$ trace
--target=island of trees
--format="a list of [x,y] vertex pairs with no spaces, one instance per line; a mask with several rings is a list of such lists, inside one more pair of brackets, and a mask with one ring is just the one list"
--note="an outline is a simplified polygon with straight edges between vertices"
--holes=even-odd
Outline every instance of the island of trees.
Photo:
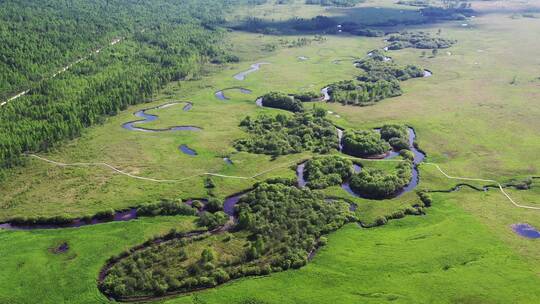
[[326,117],[326,111],[322,109],[316,108],[315,110],[296,113],[294,115],[278,114],[275,116],[262,115],[254,119],[248,116],[240,123],[240,127],[248,133],[248,137],[235,141],[234,146],[240,151],[245,151],[258,154],[265,154],[277,156],[280,155],[310,151],[318,153],[327,153],[338,148],[339,144],[336,129],[332,123]]
[[380,51],[373,51],[364,59],[357,61],[356,66],[363,71],[355,80],[346,80],[328,85],[328,92],[331,98],[329,102],[339,102],[346,105],[355,105],[364,106],[371,105],[379,101],[384,99],[401,95],[402,93],[401,87],[399,82],[407,80],[411,78],[423,77],[424,73],[423,69],[415,65],[399,66],[393,62]]

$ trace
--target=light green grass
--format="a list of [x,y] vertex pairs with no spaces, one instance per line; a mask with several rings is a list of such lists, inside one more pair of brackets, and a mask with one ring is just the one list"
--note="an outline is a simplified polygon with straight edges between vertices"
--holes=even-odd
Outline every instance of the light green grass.
[[[0,303],[29,303],[33,302],[46,303],[90,303],[107,302],[106,298],[97,290],[97,282],[98,274],[108,258],[145,241],[155,235],[165,234],[172,228],[182,231],[189,231],[195,228],[193,217],[168,217],[146,218],[128,222],[118,222],[68,229],[21,231],[0,231],[0,242],[10,245],[0,247],[0,283]],[[69,246],[67,253],[55,254],[51,250],[66,241]]]
[[[539,212],[516,208],[498,191],[478,192],[464,189],[453,194],[437,194],[435,206],[425,217],[409,217],[380,228],[363,230],[351,225],[332,235],[328,246],[305,268],[258,279],[251,278],[193,296],[176,299],[172,303],[237,303],[251,297],[274,303],[379,303],[392,300],[397,303],[537,303],[540,268],[540,242],[517,236],[510,228],[511,223],[525,222],[540,228]],[[451,175],[505,181],[540,174],[539,142],[540,126],[539,56],[540,42],[534,34],[540,32],[540,20],[531,18],[511,19],[509,11],[517,9],[506,2],[504,8],[494,14],[480,15],[463,28],[459,22],[417,26],[408,28],[436,32],[440,27],[444,36],[459,40],[453,48],[440,51],[438,57],[421,56],[422,50],[408,49],[388,53],[399,64],[418,64],[434,72],[433,77],[402,82],[404,94],[369,107],[347,107],[337,104],[319,104],[341,117],[330,116],[338,125],[349,128],[374,128],[390,122],[405,123],[415,128],[419,145],[428,155],[428,161],[435,162]],[[254,103],[256,97],[272,90],[291,92],[319,89],[331,82],[353,78],[357,71],[350,63],[333,64],[332,60],[353,56],[361,57],[370,50],[384,46],[383,39],[341,36],[300,48],[281,48],[274,52],[264,52],[263,45],[277,42],[281,37],[231,32],[225,44],[244,61],[221,69],[211,68],[214,73],[196,80],[172,84],[150,104],[133,107],[86,131],[83,136],[43,156],[63,162],[106,162],[136,175],[165,179],[179,179],[204,172],[248,176],[274,168],[279,168],[259,178],[295,175],[287,164],[310,156],[306,154],[286,156],[273,161],[267,156],[234,152],[232,141],[245,135],[237,126],[244,116],[280,111],[257,108]],[[176,220],[153,219],[127,223],[110,224],[75,230],[27,232],[0,232],[4,250],[0,256],[0,302],[27,303],[39,297],[50,303],[94,303],[105,299],[96,290],[96,273],[106,258],[171,227]],[[118,209],[164,198],[206,197],[202,177],[180,183],[160,184],[131,179],[102,168],[60,168],[31,159],[26,167],[12,170],[0,185],[0,221],[13,216],[55,215],[62,213],[78,216],[110,208]],[[161,118],[150,126],[196,125],[205,128],[201,133],[184,132],[151,134],[126,131],[120,125],[134,119],[133,111],[177,100],[194,102],[193,111],[183,112],[180,106],[152,111]],[[410,193],[400,199],[373,201],[355,199],[361,218],[367,221],[410,204],[416,198]],[[444,178],[434,167],[422,166],[420,189],[449,189],[459,182]],[[217,185],[216,193],[222,197],[250,187],[256,180],[213,178]],[[540,193],[535,186],[531,191],[508,191],[519,203],[540,206]],[[238,85],[254,90],[251,95],[229,92],[230,102],[218,101],[213,94],[219,89]],[[64,239],[73,241],[73,251],[64,256],[50,255],[45,249]],[[271,62],[241,82],[233,79],[233,75],[248,68],[253,62]],[[201,154],[195,158],[178,152],[179,144],[187,144]],[[392,6],[388,1],[374,1],[360,6]],[[494,12],[492,3],[474,2],[475,6]],[[346,195],[340,187],[327,189],[327,194]],[[302,8],[307,18],[321,7]],[[229,155],[236,164],[228,167],[221,158]],[[286,9],[275,13],[287,18],[298,13],[285,14]],[[308,56],[308,61],[298,61],[299,56]],[[72,261],[64,257],[77,253]],[[514,85],[509,84],[515,76],[518,82]]]
[[164,303],[243,303],[249,299],[257,299],[263,303],[459,303],[534,303],[540,300],[537,292],[539,279],[533,269],[499,240],[497,236],[475,220],[473,216],[467,215],[442,195],[437,195],[436,205],[428,211],[428,215],[420,217],[409,217],[391,222],[385,226],[371,229],[362,229],[353,223],[331,235],[327,246],[319,252],[311,263],[299,270],[280,273],[257,279],[246,279],[194,295],[170,300]]

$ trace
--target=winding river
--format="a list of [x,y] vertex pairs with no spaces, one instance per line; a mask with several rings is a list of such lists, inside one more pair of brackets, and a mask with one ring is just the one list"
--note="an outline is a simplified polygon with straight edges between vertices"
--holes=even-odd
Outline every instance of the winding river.
[[[149,114],[145,112],[147,111],[155,109],[162,109],[170,107],[179,104],[181,104],[177,102],[168,103],[154,107],[148,108],[135,112],[134,115],[144,119],[132,121],[123,124],[122,128],[133,131],[146,132],[155,132],[178,131],[199,131],[203,129],[195,126],[175,126],[163,129],[150,129],[136,126],[154,121],[156,121],[159,117],[156,115]],[[188,103],[184,106],[183,111],[189,111],[192,107],[192,103]]]
[[[408,127],[409,141],[409,146],[410,150],[414,155],[412,174],[411,181],[403,189],[391,197],[393,198],[398,197],[415,189],[420,181],[419,176],[418,164],[420,164],[425,158],[425,154],[416,148],[414,144],[416,137],[415,132],[413,128]],[[298,187],[306,187],[307,182],[304,176],[306,161],[297,166],[296,172]],[[398,156],[400,152],[391,150],[382,155],[371,157],[366,157],[366,159],[391,159]],[[351,189],[348,181],[340,185],[344,190],[355,197],[362,197],[358,194]],[[343,131],[342,129],[336,128],[339,141],[339,149],[343,154],[343,147],[342,143]],[[355,173],[361,172],[361,167],[354,163],[354,169]]]
[[239,87],[231,87],[233,88],[228,88],[215,92],[215,95],[217,99],[222,100],[229,100],[229,99],[225,94],[226,91],[233,90],[237,90],[244,94],[250,94],[253,92],[250,90],[245,88]]
[[251,73],[259,70],[262,64],[263,65],[269,64],[271,63],[263,62],[259,62],[261,63],[256,63],[252,65],[251,65],[250,69],[247,70],[239,73],[233,76],[236,79],[241,81],[245,80],[246,76]]

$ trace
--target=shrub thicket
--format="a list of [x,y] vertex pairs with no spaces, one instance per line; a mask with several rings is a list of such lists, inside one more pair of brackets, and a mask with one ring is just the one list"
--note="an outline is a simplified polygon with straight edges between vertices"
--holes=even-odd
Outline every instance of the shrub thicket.
[[412,162],[404,161],[397,166],[395,171],[388,173],[380,169],[370,168],[366,168],[359,173],[354,175],[351,179],[350,184],[352,190],[363,197],[373,199],[383,199],[388,198],[397,193],[411,181],[413,165]]
[[304,110],[302,102],[294,97],[284,93],[278,92],[271,92],[266,94],[261,97],[262,101],[262,105],[266,107],[276,108],[286,110],[293,112],[300,112]]
[[344,132],[342,140],[343,148],[343,152],[350,155],[362,157],[378,155],[382,154],[386,152],[390,149],[390,145],[385,141],[381,137],[379,133],[373,130],[366,130],[358,131],[352,130],[348,130]]
[[386,40],[391,43],[388,45],[388,49],[392,50],[396,50],[411,47],[421,49],[437,49],[448,48],[455,44],[458,41],[454,40],[440,37],[435,37],[429,33],[420,31],[418,32],[408,32],[406,31],[395,34],[390,35]]
[[293,116],[279,114],[273,117],[265,115],[260,116],[254,120],[248,116],[242,121],[240,125],[249,135],[249,137],[235,141],[234,146],[241,151],[247,151],[252,153],[274,155],[282,155],[310,151],[321,153],[328,153],[333,149],[337,149],[339,145],[336,130],[332,123],[325,117],[326,111],[309,111],[294,114]]
[[338,156],[325,156],[314,158],[306,162],[304,176],[307,182],[307,186],[312,189],[323,189],[332,186],[342,184],[345,180],[349,179],[352,173],[352,167],[353,163],[349,160]]

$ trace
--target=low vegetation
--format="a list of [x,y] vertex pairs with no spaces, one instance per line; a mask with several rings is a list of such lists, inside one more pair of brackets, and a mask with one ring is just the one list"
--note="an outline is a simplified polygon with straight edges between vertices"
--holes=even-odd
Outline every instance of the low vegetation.
[[241,128],[247,132],[249,136],[245,138],[235,141],[234,146],[240,151],[247,151],[252,153],[274,155],[274,156],[311,151],[318,153],[327,153],[339,146],[336,130],[333,124],[326,117],[326,111],[319,109],[298,113],[291,115],[278,114],[274,116],[263,115],[253,119],[249,116],[244,119],[240,124]]

